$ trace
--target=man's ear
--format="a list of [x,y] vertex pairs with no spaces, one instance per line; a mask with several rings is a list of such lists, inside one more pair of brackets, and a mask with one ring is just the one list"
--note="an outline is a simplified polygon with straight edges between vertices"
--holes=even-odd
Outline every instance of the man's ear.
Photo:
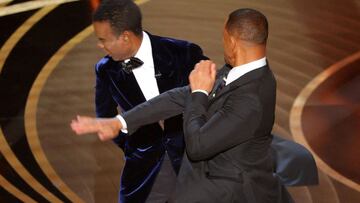
[[122,34],[123,40],[126,42],[128,42],[130,38],[130,34],[129,31],[124,31]]
[[230,47],[233,53],[235,53],[235,52],[237,49],[238,43],[238,39],[237,41],[235,37],[231,35],[230,37],[229,35],[230,39]]

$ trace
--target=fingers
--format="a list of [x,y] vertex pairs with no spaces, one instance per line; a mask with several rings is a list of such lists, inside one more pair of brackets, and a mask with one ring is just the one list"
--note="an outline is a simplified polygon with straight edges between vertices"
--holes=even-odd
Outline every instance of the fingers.
[[72,121],[70,125],[72,130],[78,135],[81,135],[89,133],[93,133],[97,132],[99,127],[96,121],[96,119],[89,117],[77,116],[77,119]]
[[103,132],[99,132],[98,135],[98,136],[101,141],[105,141],[106,140],[106,136]]
[[194,69],[191,73],[189,77],[190,85],[190,87],[192,91],[197,90],[203,90],[209,93],[212,90],[216,75],[216,64],[209,60],[203,60],[196,64]]
[[191,74],[196,75],[194,74],[200,75],[204,75],[206,76],[211,75],[212,77],[213,73],[213,69],[216,68],[214,63],[212,61],[208,60],[202,60],[196,64]]
[[96,118],[81,116],[77,116],[76,119],[72,120],[70,125],[72,130],[78,135],[80,135],[92,133],[97,133],[100,140],[103,141],[109,140],[115,138],[118,134],[121,128],[121,125],[117,119],[103,118]]
[[216,69],[216,65],[217,64],[213,63],[211,65],[210,71],[211,79],[214,80],[215,80],[217,71]]
[[204,76],[209,77],[209,75],[211,79],[215,79],[216,75],[216,64],[209,60],[201,60],[197,65],[195,69],[195,72]]
[[83,122],[87,122],[92,121],[96,118],[89,117],[87,116],[83,116],[77,115],[77,120]]

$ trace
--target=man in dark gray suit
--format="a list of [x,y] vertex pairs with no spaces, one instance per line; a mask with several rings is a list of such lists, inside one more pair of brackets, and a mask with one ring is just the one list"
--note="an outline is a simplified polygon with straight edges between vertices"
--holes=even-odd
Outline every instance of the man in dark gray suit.
[[276,82],[265,57],[268,31],[268,24],[265,16],[256,10],[250,9],[238,9],[231,13],[226,23],[223,35],[224,48],[226,65],[216,74],[215,64],[210,61],[200,61],[190,75],[190,87],[179,88],[168,91],[152,99],[113,119],[95,119],[87,117],[79,117],[70,124],[77,134],[96,132],[101,140],[111,139],[118,134],[118,130],[127,130],[129,135],[142,125],[166,118],[183,112],[184,118],[184,129],[187,157],[183,162],[179,176],[175,198],[177,202],[285,202],[290,201],[281,195],[282,187],[277,178],[273,176],[273,160],[271,156],[270,147],[272,139],[271,131],[273,127],[276,95]]

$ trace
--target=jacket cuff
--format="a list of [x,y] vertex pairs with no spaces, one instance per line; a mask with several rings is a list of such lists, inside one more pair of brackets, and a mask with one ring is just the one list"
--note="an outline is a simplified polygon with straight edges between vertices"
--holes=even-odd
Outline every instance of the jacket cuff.
[[205,108],[207,108],[208,102],[208,96],[205,94],[201,92],[194,92],[191,94],[192,102],[192,103],[196,105],[200,105],[204,107]]

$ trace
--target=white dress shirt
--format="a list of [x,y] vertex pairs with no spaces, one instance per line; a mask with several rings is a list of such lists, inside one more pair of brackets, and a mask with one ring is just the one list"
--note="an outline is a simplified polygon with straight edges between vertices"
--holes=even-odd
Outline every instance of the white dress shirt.
[[[134,69],[132,71],[139,86],[146,100],[149,100],[154,97],[158,95],[159,95],[159,90],[155,76],[155,71],[152,52],[151,42],[149,37],[147,33],[143,31],[143,38],[140,46],[139,49],[134,57],[138,58],[144,62],[141,66]],[[123,128],[122,127],[122,132],[127,133],[127,126],[125,120],[119,115],[116,117],[119,119],[122,124]]]
[[225,86],[236,80],[247,73],[254,70],[265,66],[266,64],[266,57],[264,57],[260,59],[259,60],[253,61],[249,63],[234,67],[230,70],[226,78],[226,82]]
[[145,63],[139,67],[132,70],[132,71],[141,90],[146,100],[149,100],[154,97],[158,95],[159,95],[159,91],[157,83],[155,76],[154,61],[153,63],[152,49],[150,39],[147,33],[143,32],[143,38],[139,49],[135,56],[135,57],[140,59]]

